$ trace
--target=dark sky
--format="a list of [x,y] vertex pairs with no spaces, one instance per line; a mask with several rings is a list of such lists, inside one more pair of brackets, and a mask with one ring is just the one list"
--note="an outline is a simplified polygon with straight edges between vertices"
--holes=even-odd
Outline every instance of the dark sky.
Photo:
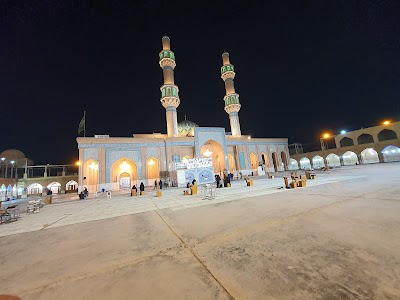
[[73,163],[78,157],[76,140],[78,123],[87,110],[87,135],[106,134],[113,136],[130,136],[134,133],[166,132],[165,110],[159,102],[162,71],[158,64],[158,54],[161,49],[161,38],[166,33],[171,39],[171,47],[176,56],[175,81],[180,89],[181,104],[178,108],[178,122],[185,117],[201,126],[218,126],[230,131],[228,115],[223,109],[224,84],[220,77],[221,55],[224,50],[228,51],[236,72],[235,84],[242,105],[240,117],[242,133],[258,137],[289,137],[289,143],[307,143],[317,140],[323,131],[352,130],[375,125],[387,117],[397,121],[400,116],[400,1],[389,0],[275,1],[193,1],[51,0],[0,0],[0,47],[1,151],[10,148],[18,148],[37,163]]

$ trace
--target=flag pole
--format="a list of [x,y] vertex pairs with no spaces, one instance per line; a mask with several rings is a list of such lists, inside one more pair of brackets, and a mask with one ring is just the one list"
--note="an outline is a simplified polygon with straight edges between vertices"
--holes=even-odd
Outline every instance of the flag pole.
[[84,111],[84,138],[86,134],[86,117],[85,114],[86,116],[86,111]]

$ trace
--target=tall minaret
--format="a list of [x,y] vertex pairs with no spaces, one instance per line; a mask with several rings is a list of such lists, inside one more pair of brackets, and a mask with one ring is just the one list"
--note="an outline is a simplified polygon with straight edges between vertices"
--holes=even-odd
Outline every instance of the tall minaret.
[[233,136],[241,136],[240,124],[239,119],[238,113],[241,107],[239,100],[239,94],[235,93],[234,80],[235,74],[234,70],[234,66],[230,63],[229,58],[229,53],[225,52],[222,55],[223,62],[223,66],[221,68],[221,77],[225,83],[226,94],[224,98],[225,105],[224,109],[229,115],[230,120],[231,132]]
[[168,137],[178,137],[177,110],[175,109],[179,106],[180,102],[178,93],[179,91],[178,87],[174,83],[174,69],[176,65],[174,53],[170,49],[170,40],[166,35],[162,39],[163,50],[159,54],[159,63],[161,68],[163,69],[164,83],[160,88],[161,92],[161,98],[160,100],[166,111],[167,131]]

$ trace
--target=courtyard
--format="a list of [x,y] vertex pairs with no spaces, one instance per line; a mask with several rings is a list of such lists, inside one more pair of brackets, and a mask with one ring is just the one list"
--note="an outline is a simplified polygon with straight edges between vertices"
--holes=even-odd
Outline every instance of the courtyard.
[[109,199],[102,195],[91,195],[86,200],[57,199],[54,204],[43,207],[39,213],[27,215],[22,211],[20,220],[0,225],[0,293],[14,295],[24,299],[400,299],[400,293],[400,163],[349,166],[318,173],[316,180],[307,180],[307,187],[294,189],[282,189],[283,179],[255,178],[254,186],[247,187],[244,181],[234,181],[231,188],[218,189],[216,199],[204,200],[200,192],[197,196],[183,196],[183,189],[172,188],[163,190],[163,196],[156,198],[156,191],[148,190],[145,196],[131,198],[126,192],[116,193]]

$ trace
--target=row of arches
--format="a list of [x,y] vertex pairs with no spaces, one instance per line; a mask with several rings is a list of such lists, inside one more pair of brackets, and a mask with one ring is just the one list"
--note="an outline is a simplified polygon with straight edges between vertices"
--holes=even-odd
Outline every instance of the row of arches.
[[[76,181],[72,180],[67,182],[64,188],[59,182],[53,182],[45,186],[38,183],[32,183],[26,187],[26,195],[37,195],[43,193],[44,189],[51,190],[53,194],[59,193],[63,190],[68,191],[76,191],[78,184]],[[11,185],[5,186],[3,183],[0,187],[0,194],[4,194],[8,196],[17,196],[23,194],[23,188],[17,188],[17,185]]]
[[[319,169],[323,168],[327,165],[329,167],[336,167],[352,165],[363,164],[368,164],[379,163],[380,161],[378,152],[371,148],[367,148],[362,151],[359,155],[351,151],[346,152],[340,156],[331,152],[325,159],[318,155],[314,156],[311,160],[305,157],[301,158],[298,163],[295,159],[291,158],[289,164],[289,170],[306,169],[312,169],[310,168]],[[392,145],[391,145],[384,148],[381,153],[382,153],[383,161],[388,162],[400,161],[400,148]]]
[[[383,129],[383,130],[379,132],[377,136],[378,140],[379,141],[375,141],[373,136],[370,134],[363,133],[357,137],[357,144],[365,144],[383,141],[395,139],[399,138],[398,137],[396,132],[392,130],[387,129]],[[353,139],[348,137],[343,137],[339,142],[341,147],[354,146],[354,143],[355,144]]]

